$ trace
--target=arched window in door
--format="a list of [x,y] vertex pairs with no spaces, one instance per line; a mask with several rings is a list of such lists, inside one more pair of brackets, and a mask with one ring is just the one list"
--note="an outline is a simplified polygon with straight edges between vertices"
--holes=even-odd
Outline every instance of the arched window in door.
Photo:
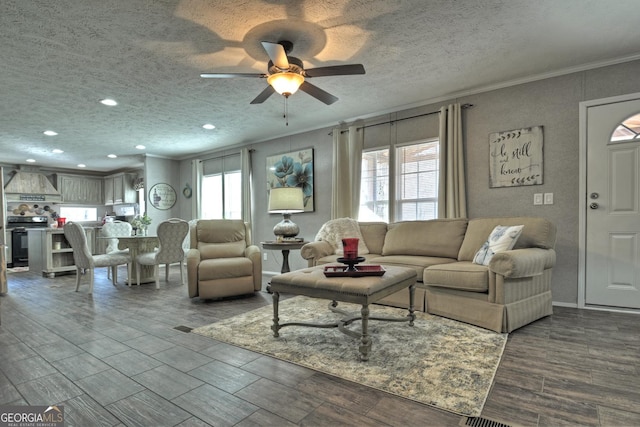
[[611,138],[611,143],[621,142],[625,142],[633,140],[640,140],[640,114],[637,114],[623,121],[614,131]]

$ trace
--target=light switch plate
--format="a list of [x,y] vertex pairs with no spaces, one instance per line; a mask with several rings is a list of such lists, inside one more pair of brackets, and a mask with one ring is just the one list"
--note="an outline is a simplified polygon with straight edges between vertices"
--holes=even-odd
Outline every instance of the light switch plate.
[[543,194],[541,193],[536,193],[534,194],[533,203],[535,205],[542,205],[543,203]]
[[263,254],[263,260],[266,261],[268,260],[268,255],[265,251]]
[[549,205],[554,203],[554,200],[553,193],[544,193],[544,204]]

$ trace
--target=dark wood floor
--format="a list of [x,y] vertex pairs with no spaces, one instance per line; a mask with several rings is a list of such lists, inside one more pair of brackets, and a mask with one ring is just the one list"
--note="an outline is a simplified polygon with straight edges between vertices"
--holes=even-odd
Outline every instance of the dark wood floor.
[[[162,282],[160,291],[150,284],[129,288],[121,282],[114,288],[107,279],[104,268],[97,271],[93,296],[87,294],[88,285],[75,292],[75,275],[46,279],[32,272],[9,274],[10,293],[0,297],[0,405],[37,405],[64,404],[68,426],[189,426],[324,425],[457,426],[462,417],[195,335],[176,330],[177,326],[197,327],[272,303],[269,295],[263,292],[232,300],[206,302],[187,298],[185,286],[180,286],[176,266],[169,284]],[[554,314],[511,334],[482,416],[510,425],[535,426],[640,426],[640,315],[555,307]]]

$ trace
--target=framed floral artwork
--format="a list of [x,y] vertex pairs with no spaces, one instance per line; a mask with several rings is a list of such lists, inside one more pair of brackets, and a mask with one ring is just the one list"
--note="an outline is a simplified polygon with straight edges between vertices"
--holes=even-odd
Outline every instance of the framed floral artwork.
[[287,153],[266,157],[267,187],[268,192],[271,188],[282,187],[301,187],[303,191],[304,199],[305,212],[314,212],[313,159],[313,149],[309,148]]

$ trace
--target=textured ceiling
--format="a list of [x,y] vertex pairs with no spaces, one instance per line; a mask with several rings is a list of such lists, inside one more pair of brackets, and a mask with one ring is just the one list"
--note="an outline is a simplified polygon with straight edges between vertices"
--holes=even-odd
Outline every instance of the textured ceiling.
[[[103,172],[141,165],[141,152],[133,147],[143,143],[146,154],[177,159],[231,145],[263,140],[335,124],[339,122],[489,88],[510,81],[522,81],[536,76],[640,58],[640,26],[637,22],[639,0],[438,0],[125,0],[1,0],[0,5],[0,106],[0,164],[25,164],[27,158],[36,159],[36,165],[74,169],[79,162],[87,165],[87,170]],[[268,59],[259,42],[287,39],[295,43],[292,55],[302,59],[306,68],[362,62],[367,75],[313,78],[312,83],[340,98],[330,107],[300,91],[289,98],[289,126],[283,121],[284,98],[276,94],[260,105],[249,104],[266,86],[266,79],[200,79],[200,72],[265,73]],[[117,107],[105,107],[97,102],[106,97],[119,101]],[[41,134],[48,128],[60,134],[52,138]],[[218,126],[211,132],[200,127],[207,122]],[[64,150],[64,154],[51,154],[53,147]],[[117,160],[105,157],[111,153],[118,154]]]

